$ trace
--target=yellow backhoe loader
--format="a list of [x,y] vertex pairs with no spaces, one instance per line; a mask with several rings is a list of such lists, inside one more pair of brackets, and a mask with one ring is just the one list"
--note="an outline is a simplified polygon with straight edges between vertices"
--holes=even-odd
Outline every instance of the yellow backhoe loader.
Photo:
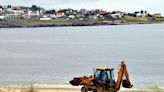
[[[97,92],[115,92],[119,90],[121,85],[121,82],[124,88],[131,88],[133,86],[130,81],[129,76],[126,65],[124,62],[125,61],[122,61],[120,67],[118,74],[118,77],[116,82],[115,80],[113,72],[114,68],[98,68],[95,70],[94,71],[94,75],[88,76],[90,77],[85,76],[81,77],[76,77],[72,80],[69,82],[74,86],[84,85],[83,86],[81,89],[81,92],[86,92],[90,91]],[[126,79],[123,79],[123,77],[124,75]]]

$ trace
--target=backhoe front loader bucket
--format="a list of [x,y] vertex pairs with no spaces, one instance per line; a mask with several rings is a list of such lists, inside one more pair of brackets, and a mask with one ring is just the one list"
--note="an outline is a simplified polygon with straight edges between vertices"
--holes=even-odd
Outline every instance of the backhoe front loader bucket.
[[78,77],[80,78],[74,78],[73,80],[69,81],[70,83],[71,84],[75,86],[78,86],[82,80],[82,78]]

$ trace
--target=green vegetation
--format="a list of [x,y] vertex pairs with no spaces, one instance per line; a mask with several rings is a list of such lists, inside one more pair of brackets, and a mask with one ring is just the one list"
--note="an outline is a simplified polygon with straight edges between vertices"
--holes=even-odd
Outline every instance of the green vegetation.
[[114,22],[109,22],[107,21],[121,20],[125,22],[120,22],[120,24],[141,24],[158,23],[164,23],[164,19],[163,17],[159,18],[147,17],[140,17],[142,18],[129,16],[125,16],[120,19],[103,19],[99,20],[87,19],[82,20],[78,19],[62,20],[47,20],[31,19],[17,19],[19,20],[10,19],[0,20],[0,27],[40,27],[57,26],[80,26],[101,25],[109,25],[113,23]]
[[36,88],[37,87],[35,87],[33,82],[30,82],[30,86],[27,88],[20,91],[23,92],[38,92]]
[[155,19],[159,22],[164,22],[164,17],[162,17],[160,18]]
[[95,23],[101,23],[101,21],[97,20],[46,20],[32,19],[27,19],[29,20],[23,19],[16,20],[12,19],[13,20],[9,19],[11,20],[7,19],[9,20],[1,20],[0,23],[13,24],[17,26],[24,27],[28,27],[43,26],[67,26],[78,25],[76,26],[81,25],[91,25]]
[[146,23],[144,24],[148,23],[152,23],[159,22],[159,18],[161,21],[162,22],[164,22],[164,18],[160,18],[146,17],[134,17],[130,16],[126,16],[122,18],[122,20],[126,20],[125,21],[130,24],[137,23],[137,24],[144,23],[142,24]]
[[164,17],[157,18],[153,17],[142,17],[140,18],[138,17],[126,16],[121,19],[125,20],[125,21],[130,24],[133,23],[163,23],[164,21]]

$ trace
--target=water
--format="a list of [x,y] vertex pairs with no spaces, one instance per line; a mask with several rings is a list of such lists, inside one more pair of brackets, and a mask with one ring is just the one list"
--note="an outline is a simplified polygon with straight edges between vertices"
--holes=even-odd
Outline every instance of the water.
[[60,83],[64,83],[72,79],[73,77],[78,76],[89,75],[93,74],[93,67],[99,67],[106,66],[115,68],[115,78],[117,78],[118,65],[119,65],[121,60],[126,60],[127,65],[130,75],[132,81],[135,87],[150,86],[157,85],[164,86],[164,70],[163,72],[164,66],[164,24],[150,24],[146,25],[129,25],[111,26],[107,26],[67,27],[62,27],[28,28],[1,28],[0,31],[0,85],[25,85],[32,81],[36,83],[53,84]]

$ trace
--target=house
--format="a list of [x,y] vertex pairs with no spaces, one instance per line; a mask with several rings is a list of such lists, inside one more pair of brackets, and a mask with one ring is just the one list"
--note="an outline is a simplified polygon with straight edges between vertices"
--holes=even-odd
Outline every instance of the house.
[[4,7],[6,11],[11,12],[12,12],[12,7],[13,6],[9,5]]
[[104,16],[102,15],[106,15],[104,11],[103,13],[103,11],[99,9],[94,9],[96,10],[92,10],[90,16],[91,14],[91,18],[97,20],[95,19],[99,19],[101,15]]
[[71,19],[75,19],[77,16],[77,10],[75,10],[68,8],[70,9],[64,9],[63,12],[65,14],[66,18]]
[[21,16],[14,13],[14,12],[10,12],[5,14],[5,19],[20,19],[21,17]]
[[44,14],[42,12],[38,11],[36,11],[28,10],[28,14],[27,12],[28,18],[39,18]]
[[80,9],[79,12],[82,16],[83,15],[87,14],[87,10],[85,9]]
[[0,19],[3,19],[1,20],[5,19],[5,16],[4,15],[0,15]]
[[161,17],[161,13],[156,13],[152,14],[152,16],[157,18]]
[[94,12],[96,14],[101,14],[99,13],[103,11],[100,9],[95,9]]
[[69,9],[64,10],[65,14],[68,15],[76,15],[77,14],[77,10],[74,10],[69,8]]
[[20,9],[15,9],[11,11],[13,12],[17,15],[21,15],[24,14],[25,11],[24,11]]
[[0,19],[5,19],[5,15],[2,13],[0,13]]
[[102,11],[101,13],[100,11],[100,15],[108,15],[110,13],[106,11]]
[[112,14],[110,15],[114,18],[121,18],[122,17],[121,14],[117,13],[118,14]]
[[82,21],[84,18],[87,18],[86,14],[87,16],[87,10],[85,9],[80,9],[77,13],[76,15],[78,19],[79,17]]
[[108,18],[108,14],[110,14],[106,11],[101,11],[100,14],[100,18],[103,19],[104,19]]
[[27,12],[26,10],[28,18],[31,18],[38,19],[43,16],[44,9],[35,5],[32,5],[31,8],[27,9]]
[[42,17],[45,18],[55,18],[56,16],[56,12],[53,8],[53,10],[47,10],[44,12]]
[[56,13],[56,18],[61,18],[66,16],[63,10],[58,10]]
[[77,10],[69,9],[61,9],[63,10],[58,10],[56,13],[56,17],[59,18],[64,18],[73,19],[77,17],[76,14],[77,16]]
[[95,14],[93,15],[92,16],[91,14],[90,19],[94,19],[95,20],[99,19],[100,15],[101,14]]
[[148,15],[147,11],[140,10],[142,11],[134,13],[136,14],[136,17],[146,17]]
[[54,14],[42,14],[44,15],[40,17],[40,20],[50,20],[56,17],[56,15]]
[[137,13],[136,16],[137,17],[146,17],[146,15],[141,13]]
[[114,11],[109,14],[114,18],[120,18],[126,15],[126,13],[121,11]]

